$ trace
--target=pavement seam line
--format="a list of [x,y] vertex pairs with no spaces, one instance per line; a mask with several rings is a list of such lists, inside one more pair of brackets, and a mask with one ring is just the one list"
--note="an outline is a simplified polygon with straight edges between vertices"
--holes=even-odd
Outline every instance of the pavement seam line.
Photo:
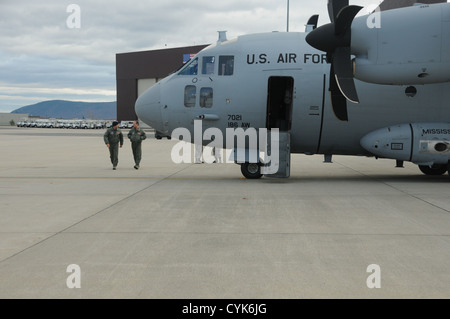
[[87,220],[109,209],[122,202],[127,200],[136,195],[164,181],[169,180],[173,176],[187,169],[193,165],[185,167],[178,171],[168,176],[163,178],[148,186],[131,194],[104,208],[98,211],[91,215],[84,218],[65,228],[29,246],[1,260],[0,261],[0,265],[5,262],[26,251],[54,237]]
[[378,178],[365,174],[346,165],[338,162],[335,162],[338,164],[359,174],[359,175],[367,177],[371,179],[387,186],[408,196],[418,200],[434,207],[447,213],[450,213],[450,210],[448,210],[444,208],[432,203],[413,194],[411,194],[388,183],[389,182],[384,182],[382,179]]

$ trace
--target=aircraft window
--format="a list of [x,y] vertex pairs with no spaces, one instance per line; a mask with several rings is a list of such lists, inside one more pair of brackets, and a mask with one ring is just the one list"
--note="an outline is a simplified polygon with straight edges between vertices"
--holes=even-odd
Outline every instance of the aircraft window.
[[234,69],[234,56],[220,56],[219,59],[219,75],[223,75],[228,76],[233,75]]
[[187,63],[187,65],[177,74],[180,75],[197,75],[198,73],[198,58],[196,58]]
[[415,97],[417,93],[417,89],[413,86],[410,86],[406,88],[405,93],[408,97]]
[[209,74],[214,74],[214,70],[215,58],[214,56],[207,56],[203,57],[203,65],[202,74],[208,75]]
[[196,102],[196,87],[197,86],[189,85],[185,87],[184,99],[184,103],[186,107],[194,107]]
[[201,88],[200,93],[200,107],[207,108],[211,108],[213,105],[213,89],[208,87],[209,88]]

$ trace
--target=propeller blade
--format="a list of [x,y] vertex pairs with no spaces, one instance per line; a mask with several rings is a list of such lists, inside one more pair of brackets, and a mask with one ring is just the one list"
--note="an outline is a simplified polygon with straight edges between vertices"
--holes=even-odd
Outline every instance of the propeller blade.
[[347,102],[346,98],[342,94],[337,83],[334,71],[333,65],[332,63],[330,70],[330,74],[329,89],[331,97],[331,102],[334,113],[337,118],[342,121],[348,121]]
[[310,17],[307,23],[307,25],[311,25],[313,26],[313,30],[317,28],[319,15],[314,15]]
[[322,26],[308,33],[306,40],[308,44],[317,49],[327,53],[327,62],[331,63],[330,78],[330,88],[332,104],[335,115],[342,121],[348,121],[347,106],[346,99],[354,103],[359,103],[359,100],[355,85],[354,79],[353,64],[351,58],[351,26],[355,17],[362,8],[361,6],[349,5],[349,0],[328,0],[328,12],[330,17],[331,23]]
[[353,66],[351,58],[351,47],[339,47],[334,51],[332,66],[333,64],[335,75],[336,81],[340,91],[348,100],[354,103],[359,103],[359,100],[354,81],[353,72]]
[[336,18],[341,10],[345,7],[349,5],[349,1],[347,0],[328,0],[328,11],[330,20],[333,24],[335,22]]
[[[335,20],[335,35],[350,35],[350,32],[346,32],[351,29],[351,25],[355,17],[363,7],[354,5],[352,5],[344,8],[339,12],[336,19]],[[350,40],[349,38],[349,42],[350,44]]]

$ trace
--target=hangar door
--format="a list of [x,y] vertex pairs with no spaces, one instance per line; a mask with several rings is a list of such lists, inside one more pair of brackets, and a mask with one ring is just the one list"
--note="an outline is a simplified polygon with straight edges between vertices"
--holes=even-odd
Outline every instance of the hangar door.
[[143,94],[146,90],[152,86],[157,83],[158,79],[156,78],[150,78],[146,79],[137,79],[137,97],[138,97]]

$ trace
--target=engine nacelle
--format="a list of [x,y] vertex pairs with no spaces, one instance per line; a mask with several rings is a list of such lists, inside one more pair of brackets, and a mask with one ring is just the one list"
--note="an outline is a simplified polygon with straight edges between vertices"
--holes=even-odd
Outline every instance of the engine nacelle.
[[[355,57],[354,62],[354,77],[362,81],[378,84],[395,85],[414,85],[450,82],[450,4],[418,5],[406,8],[385,11],[372,14],[373,18],[365,16],[355,19],[352,26],[352,53]],[[376,24],[370,26],[370,19],[379,19]]]
[[363,137],[360,142],[363,148],[378,157],[412,162],[419,165],[447,164],[450,160],[450,123],[414,123],[412,124],[404,124],[383,128],[370,133]]

